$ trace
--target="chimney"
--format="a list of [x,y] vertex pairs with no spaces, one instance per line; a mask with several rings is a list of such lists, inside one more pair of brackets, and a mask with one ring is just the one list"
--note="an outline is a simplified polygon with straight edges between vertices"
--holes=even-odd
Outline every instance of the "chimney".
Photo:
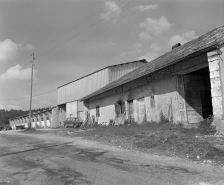
[[176,43],[178,44],[172,46],[172,50],[182,45],[180,43]]

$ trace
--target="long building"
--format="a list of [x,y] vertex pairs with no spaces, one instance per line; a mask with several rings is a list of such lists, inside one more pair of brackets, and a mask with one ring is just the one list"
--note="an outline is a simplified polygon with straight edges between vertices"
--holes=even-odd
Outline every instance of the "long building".
[[85,114],[90,116],[84,119],[95,117],[94,121],[100,124],[109,124],[114,122],[114,124],[123,124],[126,122],[135,122],[139,124],[147,122],[159,122],[165,120],[176,123],[182,123],[188,125],[196,124],[211,116],[215,116],[213,124],[220,130],[224,131],[224,24],[187,43],[182,45],[179,44],[169,52],[150,62],[138,68],[116,80],[106,85],[100,89],[80,99],[80,101],[84,101],[84,106]]
[[[63,126],[63,122],[69,117],[80,117],[84,120],[83,106],[83,102],[77,101],[84,96],[86,96],[119,78],[126,74],[147,63],[145,59],[136,61],[125,63],[109,66],[99,70],[87,75],[68,83],[58,87],[57,96],[57,102],[58,106],[51,109],[43,112],[33,113],[31,121],[31,128],[43,128],[48,127],[52,128],[59,127]],[[12,129],[16,129],[16,127],[23,126],[26,128],[28,127],[29,115],[24,115],[26,116],[16,117],[9,120],[11,125]]]
[[[34,128],[52,128],[56,127],[58,118],[56,117],[59,116],[55,113],[57,113],[57,109],[56,107],[52,107],[54,108],[44,110],[42,111],[34,112],[32,113],[31,122],[31,127]],[[21,116],[9,119],[10,125],[12,129],[16,129],[20,127],[28,128],[29,116],[30,115],[23,115],[25,116]]]
[[140,60],[136,61],[109,66],[82,77],[73,81],[58,87],[57,96],[57,102],[59,110],[58,115],[59,115],[58,126],[62,125],[64,120],[69,117],[80,117],[84,120],[84,115],[83,102],[79,102],[78,100],[84,96],[86,96],[114,81],[126,74],[147,63],[147,61],[145,60]]

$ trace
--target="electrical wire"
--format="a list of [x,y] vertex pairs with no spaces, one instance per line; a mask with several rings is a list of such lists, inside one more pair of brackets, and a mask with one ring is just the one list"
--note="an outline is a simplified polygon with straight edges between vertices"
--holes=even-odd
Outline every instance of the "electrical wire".
[[55,42],[55,41],[59,39],[68,33],[73,30],[77,27],[85,22],[91,18],[95,15],[97,14],[106,8],[108,5],[104,5],[103,8],[100,9],[95,12],[88,17],[84,20],[80,22],[70,29],[63,33],[54,40],[48,44],[46,45],[48,46]]
[[[26,96],[28,97],[23,97],[14,99],[10,99],[0,100],[0,102],[7,101],[12,101],[25,99],[30,98],[30,97]],[[58,89],[53,89],[55,90],[51,90],[40,94],[34,95],[32,97],[36,97],[46,94],[56,91]]]
[[[75,26],[63,33],[54,40],[51,42],[47,44],[47,46],[51,45],[53,43],[68,33],[73,30],[77,27],[85,22],[91,18],[95,15],[99,13],[101,11],[105,9],[108,5],[104,5],[103,8],[100,9],[95,12],[85,19],[77,24]],[[24,68],[29,65],[26,65],[22,68]],[[30,64],[29,62],[28,64]]]
[[113,23],[107,27],[106,27],[103,29],[102,29],[94,34],[84,39],[79,42],[78,42],[67,48],[66,48],[63,50],[55,54],[50,56],[51,57],[47,57],[47,59],[51,58],[67,50],[72,48],[78,44],[79,44],[89,39],[90,38],[91,38],[96,35],[108,29],[116,24],[121,22],[126,19],[134,15],[140,11],[141,10],[138,10],[128,16],[118,21]]
[[[107,27],[97,32],[89,37],[88,37],[81,41],[75,44],[75,45],[87,40],[92,37],[100,33],[105,30],[106,30],[116,24],[119,23],[124,20],[139,12],[140,10],[137,11],[124,18],[119,21],[117,21],[113,23]],[[0,102],[7,101],[13,101],[25,99],[30,98],[31,97],[22,97],[23,98],[10,99],[0,100]],[[53,89],[55,90],[52,90],[39,94],[32,96],[33,97],[35,97],[50,93],[55,91],[58,89]],[[71,48],[75,46],[73,44],[71,47],[67,48],[64,50],[50,57],[48,58],[50,58],[63,52],[66,50]],[[111,15],[115,13],[120,10],[121,10],[121,8],[119,9],[108,16],[107,16],[100,20],[101,21],[105,19]],[[128,3],[123,6],[122,7],[122,8],[135,1],[136,0],[134,0]],[[89,27],[91,27],[97,24],[98,23],[99,23],[99,21],[95,23],[93,23],[95,24]],[[23,67],[26,67],[29,63],[25,66]],[[65,40],[64,44],[66,42]],[[41,55],[42,56],[45,54]],[[48,50],[47,52],[49,52]],[[38,57],[40,57],[39,55]],[[73,37],[74,39],[74,36]]]
[[113,15],[122,9],[130,4],[136,0],[133,0],[128,3],[124,5],[115,11],[101,19],[85,29],[75,35],[64,41],[58,45],[54,47],[40,55],[35,58],[39,58],[45,55],[55,49],[67,42],[81,34],[94,26],[98,24],[112,15]]

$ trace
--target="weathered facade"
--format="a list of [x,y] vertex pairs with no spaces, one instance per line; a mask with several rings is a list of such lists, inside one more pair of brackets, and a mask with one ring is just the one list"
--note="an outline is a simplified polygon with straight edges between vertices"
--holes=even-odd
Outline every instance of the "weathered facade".
[[141,66],[147,62],[144,60],[138,60],[140,61],[136,61],[110,66],[85,76],[62,86],[58,87],[58,105],[59,111],[58,126],[61,126],[65,120],[67,118],[71,116],[74,117],[79,117],[84,118],[84,116],[83,109],[84,111],[83,103],[78,101],[81,97],[86,96],[101,88],[133,70]]
[[[53,128],[57,126],[58,118],[58,109],[59,108],[55,107],[54,108],[39,112],[32,113],[31,124],[31,128]],[[29,115],[24,115],[26,116],[22,116],[9,119],[10,125],[12,129],[16,129],[19,126],[23,126],[28,129]]]
[[212,115],[214,116],[214,123],[219,130],[224,130],[224,58],[223,51],[224,41],[224,26],[219,27],[183,45],[176,48],[160,57],[129,73],[89,95],[79,100],[84,102],[84,114],[87,115],[85,119],[95,116],[95,121],[99,124],[108,124],[115,121],[115,124],[122,124],[125,122],[136,122],[140,124],[144,122],[158,122],[165,119],[175,123],[192,124],[198,123],[204,119]]

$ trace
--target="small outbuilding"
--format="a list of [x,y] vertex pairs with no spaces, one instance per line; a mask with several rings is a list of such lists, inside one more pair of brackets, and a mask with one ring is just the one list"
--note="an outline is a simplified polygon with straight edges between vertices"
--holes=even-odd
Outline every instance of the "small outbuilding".
[[178,44],[171,51],[148,63],[126,74],[120,78],[110,83],[90,94],[80,99],[80,101],[84,101],[84,111],[85,119],[94,116],[97,123],[106,125],[113,121],[116,124],[123,124],[126,122],[135,122],[139,124],[147,122],[159,122],[164,119],[174,123],[192,124],[196,124],[211,116],[214,116],[214,123],[218,130],[224,130],[224,25],[222,25],[183,45]]

